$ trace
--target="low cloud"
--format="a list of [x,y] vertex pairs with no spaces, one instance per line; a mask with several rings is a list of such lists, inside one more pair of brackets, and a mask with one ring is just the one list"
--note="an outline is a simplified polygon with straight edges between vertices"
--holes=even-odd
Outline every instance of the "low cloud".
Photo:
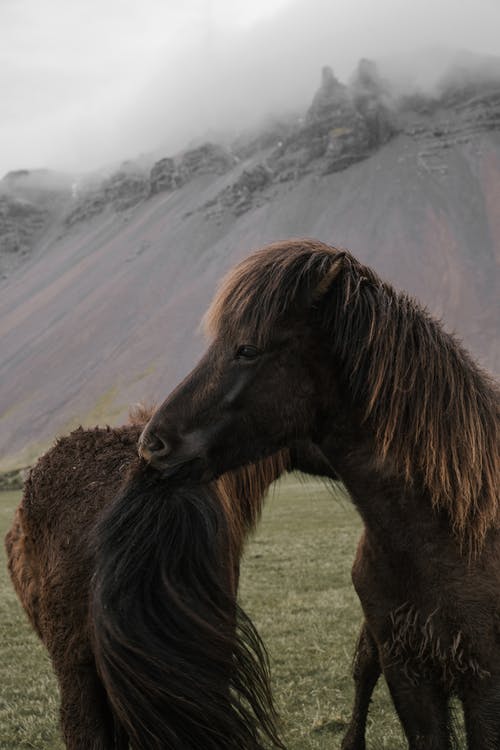
[[318,84],[321,66],[330,64],[339,78],[347,80],[361,56],[381,61],[384,74],[398,78],[401,85],[431,85],[458,48],[486,55],[500,53],[497,30],[500,26],[500,6],[496,0],[421,0],[420,4],[398,0],[354,0],[349,4],[333,0],[277,0],[253,4],[250,14],[247,3],[225,0],[191,0],[184,2],[113,0],[66,3],[62,0],[5,0],[0,9],[0,82],[3,96],[0,130],[0,173],[17,168],[46,166],[68,170],[89,170],[149,151],[175,151],[191,139],[209,132],[225,132],[252,126],[266,115],[306,108]]

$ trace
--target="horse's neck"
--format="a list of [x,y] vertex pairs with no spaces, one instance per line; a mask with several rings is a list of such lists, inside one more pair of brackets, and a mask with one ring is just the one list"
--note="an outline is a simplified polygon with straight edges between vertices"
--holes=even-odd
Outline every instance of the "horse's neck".
[[420,546],[434,540],[441,545],[450,536],[442,516],[435,514],[429,497],[422,491],[408,486],[389,460],[383,462],[378,459],[370,435],[352,433],[332,441],[326,441],[322,448],[325,455],[338,472],[363,520],[368,533],[378,548],[395,557],[404,556],[405,561],[420,555]]

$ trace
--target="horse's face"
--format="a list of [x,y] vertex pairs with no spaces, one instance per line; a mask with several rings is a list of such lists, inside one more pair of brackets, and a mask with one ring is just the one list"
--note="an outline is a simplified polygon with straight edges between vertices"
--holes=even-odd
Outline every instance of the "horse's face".
[[324,356],[320,342],[313,329],[305,325],[295,325],[292,330],[278,329],[266,345],[260,348],[250,340],[215,340],[197,366],[159,408],[145,428],[140,440],[140,450],[144,458],[168,475],[180,472],[186,476],[208,479],[241,465],[255,461],[299,440],[316,440],[322,426],[326,397],[330,402],[335,392],[330,376],[325,383],[324,367],[319,366]]

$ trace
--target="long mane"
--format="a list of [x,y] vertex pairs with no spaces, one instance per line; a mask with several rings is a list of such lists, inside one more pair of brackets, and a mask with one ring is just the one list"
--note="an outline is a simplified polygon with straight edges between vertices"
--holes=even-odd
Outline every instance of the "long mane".
[[314,316],[315,323],[324,331],[327,344],[335,355],[343,382],[374,433],[376,451],[382,460],[388,458],[409,484],[419,481],[428,492],[434,507],[448,512],[456,538],[473,553],[479,552],[488,530],[499,524],[499,390],[494,381],[476,365],[454,337],[450,335],[412,297],[396,291],[350,254],[313,240],[293,240],[270,245],[248,257],[227,275],[205,317],[205,325],[209,334],[235,337],[265,345],[276,325],[291,325],[303,316]]
[[239,538],[241,552],[248,536],[255,528],[260,519],[264,503],[269,486],[285,472],[290,469],[291,462],[288,450],[284,450],[260,460],[254,464],[247,465],[221,475],[216,481],[218,500],[224,508],[226,518],[231,527],[233,541]]
[[91,587],[91,619],[93,647],[97,668],[115,715],[128,734],[134,750],[175,750],[224,749],[261,750],[268,746],[284,748],[276,732],[266,651],[253,625],[235,601],[241,539],[233,536],[232,523],[214,485],[170,484],[139,461],[131,468],[128,481],[98,521],[94,534],[95,572]]

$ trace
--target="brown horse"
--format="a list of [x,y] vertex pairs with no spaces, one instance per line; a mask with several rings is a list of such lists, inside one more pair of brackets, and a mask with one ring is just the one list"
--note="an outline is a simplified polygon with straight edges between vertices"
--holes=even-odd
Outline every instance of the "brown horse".
[[12,581],[31,622],[49,652],[60,687],[62,734],[69,750],[142,750],[260,750],[270,746],[283,748],[275,727],[266,653],[255,629],[236,603],[239,563],[245,538],[256,523],[267,486],[284,470],[286,455],[278,455],[242,471],[227,474],[208,486],[163,479],[137,458],[137,442],[143,423],[115,429],[78,430],[61,440],[37,462],[27,481],[23,498],[6,541]]
[[500,741],[500,519],[498,491],[498,456],[499,392],[494,383],[424,309],[406,295],[396,291],[348,253],[308,239],[276,243],[251,255],[227,275],[205,319],[213,342],[199,364],[152,417],[141,438],[142,455],[165,476],[180,471],[209,478],[282,449],[298,439],[309,442],[341,476],[365,524],[353,569],[353,581],[366,616],[355,659],[356,697],[352,721],[343,744],[344,750],[363,750],[366,718],[372,691],[382,669],[411,750],[444,750],[450,747],[449,697],[457,694],[463,703],[469,750],[499,750]]

